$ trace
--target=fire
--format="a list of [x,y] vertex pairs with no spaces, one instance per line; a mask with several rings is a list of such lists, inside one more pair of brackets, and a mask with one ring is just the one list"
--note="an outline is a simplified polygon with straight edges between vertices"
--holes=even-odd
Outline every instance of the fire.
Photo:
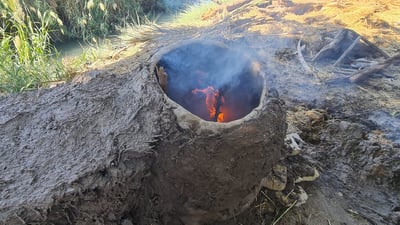
[[208,110],[210,119],[217,122],[224,122],[224,116],[223,112],[220,112],[221,105],[224,103],[224,97],[220,95],[220,92],[213,87],[211,86],[206,87],[208,88],[200,89],[195,88],[197,89],[192,90],[192,94],[196,94],[200,93],[205,95],[206,96],[205,103]]

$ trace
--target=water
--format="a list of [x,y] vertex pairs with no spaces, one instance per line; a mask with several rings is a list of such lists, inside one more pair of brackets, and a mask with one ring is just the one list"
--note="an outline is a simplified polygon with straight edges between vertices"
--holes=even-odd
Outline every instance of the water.
[[90,47],[89,45],[77,40],[72,40],[65,42],[56,44],[56,48],[60,54],[60,57],[64,58],[67,57],[77,57],[81,55],[84,51]]
[[200,3],[203,2],[211,2],[211,0],[163,0],[165,6],[171,11],[178,11],[183,9],[189,5],[194,4]]

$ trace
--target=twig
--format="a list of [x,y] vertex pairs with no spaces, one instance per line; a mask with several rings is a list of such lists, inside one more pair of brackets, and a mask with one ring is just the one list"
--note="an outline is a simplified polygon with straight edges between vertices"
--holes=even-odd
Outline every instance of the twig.
[[371,75],[386,68],[391,65],[395,63],[400,63],[400,54],[399,54],[385,60],[382,62],[369,67],[359,71],[349,78],[349,81],[352,83],[360,83],[365,80]]
[[270,201],[275,209],[277,208],[276,205],[272,199],[263,191],[261,191],[261,192],[268,201]]
[[354,47],[358,42],[359,44],[359,42],[361,38],[361,36],[358,36],[353,42],[343,53],[337,60],[334,64],[333,66],[335,67],[343,61],[343,60]]
[[115,59],[120,53],[128,49],[130,47],[128,46],[124,46],[124,47],[116,51],[111,57],[111,59]]
[[304,69],[306,73],[306,74],[313,75],[313,72],[311,68],[310,68],[305,60],[303,55],[302,53],[301,38],[298,42],[297,47],[297,51],[299,60]]
[[273,221],[272,225],[276,225],[290,210],[294,207],[297,202],[297,200],[295,200],[280,216],[275,220]]
[[346,75],[352,75],[356,72],[358,71],[355,69],[354,69],[338,68],[336,69],[334,69],[333,72],[338,73],[340,73]]
[[14,212],[14,216],[18,221],[19,222],[21,223],[19,224],[27,224],[25,220],[20,217],[20,216],[15,213]]
[[[359,70],[378,64],[379,62],[380,61],[375,61],[371,59],[359,58],[361,59],[356,59],[350,64],[350,68],[357,69],[355,70]],[[381,59],[384,60],[388,58],[386,58]]]

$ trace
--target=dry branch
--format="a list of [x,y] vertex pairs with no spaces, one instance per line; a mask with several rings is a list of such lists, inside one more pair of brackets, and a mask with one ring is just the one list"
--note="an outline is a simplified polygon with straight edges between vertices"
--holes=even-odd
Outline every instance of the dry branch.
[[322,48],[312,59],[312,61],[316,61],[330,53],[332,51],[337,51],[340,47],[341,42],[346,38],[348,31],[347,29],[341,29],[335,36],[333,40],[327,45]]
[[306,73],[307,74],[312,75],[313,73],[312,69],[309,66],[305,60],[303,54],[302,55],[302,50],[304,47],[305,46],[301,46],[301,38],[298,42],[297,47],[297,51],[299,60]]
[[375,73],[380,71],[395,63],[400,63],[400,54],[393,56],[382,62],[361,70],[349,78],[349,81],[352,83],[360,83],[367,79],[368,79],[368,77]]
[[230,4],[227,5],[226,8],[228,12],[230,12],[245,5],[246,4],[250,3],[252,1],[250,0],[244,0]]
[[[384,51],[380,49],[375,45],[366,39],[362,37],[355,32],[351,30],[347,29],[341,29],[335,36],[332,41],[321,49],[312,59],[312,61],[317,61],[325,57],[330,57],[338,55],[336,54],[341,54],[333,65],[336,66],[340,64],[343,60],[353,49],[359,53],[357,54],[371,54],[377,56],[375,57],[379,57],[390,58]],[[359,42],[361,44],[357,47],[356,47]]]
[[358,36],[353,42],[343,53],[339,58],[334,64],[333,66],[335,67],[340,64],[343,60],[354,47],[360,40],[361,38],[361,36]]

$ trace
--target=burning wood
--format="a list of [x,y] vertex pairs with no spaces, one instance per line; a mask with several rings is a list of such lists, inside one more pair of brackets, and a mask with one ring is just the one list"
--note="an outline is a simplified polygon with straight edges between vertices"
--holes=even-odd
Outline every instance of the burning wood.
[[[206,121],[219,122],[227,123],[244,117],[260,104],[260,99],[262,92],[262,87],[265,85],[258,64],[247,56],[220,43],[204,44],[194,42],[186,44],[184,48],[167,52],[157,63],[155,71],[160,84],[163,88],[167,90],[167,94],[170,99],[175,101],[188,111]],[[168,80],[164,79],[167,75],[164,74],[168,74]]]
[[223,96],[223,91],[220,89],[219,88],[215,109],[216,107],[216,113],[214,117],[214,121],[217,122],[224,122],[224,114],[225,113],[221,112],[221,107],[224,103],[225,100]]
[[221,105],[225,102],[224,98],[220,92],[220,91],[211,86],[206,87],[208,88],[201,89],[197,89],[197,88],[192,91],[192,94],[196,94],[200,93],[205,95],[205,104],[209,112],[209,116],[212,121],[217,122],[224,122],[224,115],[222,111],[221,113]]

